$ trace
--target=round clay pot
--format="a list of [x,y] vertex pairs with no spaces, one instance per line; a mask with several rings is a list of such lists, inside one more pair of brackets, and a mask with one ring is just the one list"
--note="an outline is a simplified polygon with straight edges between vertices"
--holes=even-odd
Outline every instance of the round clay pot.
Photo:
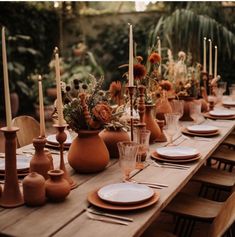
[[86,173],[91,173],[98,172],[104,170],[107,165],[109,162],[109,153],[107,148],[104,142],[98,134],[99,134],[100,130],[80,130],[77,137],[74,139],[69,149],[68,154],[68,161],[72,168],[74,168],[77,172]]
[[180,97],[180,99],[184,100],[184,111],[183,116],[179,119],[182,121],[193,121],[193,120],[190,116],[190,102],[193,102],[194,101],[194,97],[184,96],[186,97]]
[[46,196],[50,201],[55,202],[60,202],[62,201],[69,195],[70,191],[70,185],[68,182],[68,181],[63,178],[64,171],[57,169],[56,170],[52,170],[48,171],[49,178],[45,183],[46,192]]
[[201,112],[204,112],[202,113],[207,112],[208,112],[208,108],[209,110],[208,105],[208,104],[205,99],[202,98],[200,99],[201,103]]
[[161,135],[161,131],[159,126],[155,120],[155,119],[152,114],[152,111],[155,107],[155,105],[145,105],[145,110],[144,117],[144,121],[146,125],[146,129],[150,130],[151,131],[150,138],[150,143],[151,143],[158,139]]
[[24,178],[22,183],[23,185],[23,193],[25,204],[31,206],[39,206],[44,204],[46,199],[45,188],[45,180],[43,176],[35,172],[32,172]]
[[165,119],[164,114],[167,113],[171,113],[172,111],[171,105],[170,104],[167,98],[165,96],[164,98],[160,98],[156,103],[156,118],[159,120],[164,120],[165,122]]
[[45,144],[47,139],[39,137],[41,138],[34,138],[33,140],[33,144],[35,148],[35,153],[32,158],[30,162],[30,172],[36,172],[40,174],[46,179],[48,178],[48,173],[47,173],[51,168],[51,162],[48,158],[48,157],[44,151]]
[[115,130],[113,129],[105,129],[100,132],[99,135],[101,137],[105,144],[109,152],[110,159],[111,158],[119,158],[119,153],[117,145],[118,142],[123,141],[130,141],[130,138],[127,132],[120,128],[119,128]]

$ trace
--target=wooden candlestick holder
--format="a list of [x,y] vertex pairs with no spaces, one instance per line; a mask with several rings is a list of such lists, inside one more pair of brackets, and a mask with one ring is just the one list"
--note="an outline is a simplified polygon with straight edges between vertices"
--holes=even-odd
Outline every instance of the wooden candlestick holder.
[[205,90],[206,94],[207,97],[209,91],[208,90],[207,81],[208,83],[208,73],[206,72],[201,72],[202,74],[203,86]]
[[138,109],[140,120],[140,124],[145,124],[144,121],[145,105],[145,97],[144,99],[145,93],[145,88],[146,90],[145,86],[141,85],[138,87],[139,93],[139,98]]
[[208,83],[209,87],[209,95],[212,95],[213,94],[212,87],[211,83],[213,78],[213,75],[209,75]]
[[58,131],[58,133],[56,135],[56,140],[57,140],[59,144],[60,154],[60,164],[59,168],[64,171],[64,173],[63,178],[67,180],[69,182],[71,189],[73,189],[77,187],[78,185],[70,176],[67,171],[66,167],[65,166],[63,153],[64,149],[64,142],[66,141],[67,137],[66,133],[64,131],[67,126],[67,124],[59,125],[55,124],[53,125]]
[[8,208],[11,208],[20,206],[24,204],[23,197],[19,187],[18,176],[17,176],[16,155],[16,132],[20,129],[16,127],[12,127],[11,129],[6,128],[8,127],[4,127],[0,130],[4,133],[5,139],[5,181],[4,185],[3,192],[0,198],[0,206]]
[[131,141],[133,141],[133,98],[135,86],[129,86],[127,87],[130,100],[130,115],[131,119],[130,119],[131,135]]

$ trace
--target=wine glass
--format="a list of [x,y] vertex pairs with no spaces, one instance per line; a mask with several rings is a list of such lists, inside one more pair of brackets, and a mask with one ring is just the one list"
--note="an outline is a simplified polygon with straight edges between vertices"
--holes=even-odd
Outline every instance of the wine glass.
[[167,113],[164,115],[165,117],[166,124],[165,131],[169,139],[169,145],[173,145],[173,138],[175,134],[179,131],[179,121],[180,115],[177,113]]
[[150,136],[151,133],[150,130],[144,129],[140,129],[136,128],[134,131],[134,141],[138,143],[139,145],[138,154],[137,152],[136,167],[138,169],[143,169],[144,167],[143,162],[146,160],[149,148],[149,144]]
[[229,86],[229,94],[233,102],[234,100],[235,102],[235,86],[231,86],[230,88]]
[[201,101],[194,101],[190,103],[190,116],[194,121],[197,124],[202,123],[200,122],[204,121],[204,118],[201,113]]
[[128,141],[124,141],[122,142],[118,142],[117,144],[119,152],[119,163],[122,173],[123,181],[125,182],[129,182],[130,178],[130,173],[135,169],[136,165],[136,157],[138,150],[139,146],[136,142]]
[[178,113],[180,117],[179,117],[180,119],[183,115],[184,111],[184,101],[182,100],[172,100],[170,103],[172,110],[173,113]]

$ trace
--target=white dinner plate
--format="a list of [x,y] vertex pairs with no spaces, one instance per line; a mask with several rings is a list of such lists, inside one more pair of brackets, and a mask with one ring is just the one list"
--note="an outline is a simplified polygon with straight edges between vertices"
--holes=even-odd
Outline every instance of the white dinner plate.
[[199,154],[198,150],[192,147],[178,146],[171,146],[167,147],[161,147],[156,149],[157,154],[163,157],[173,159],[188,159],[197,156]]
[[[46,139],[48,143],[50,143],[54,145],[58,145],[58,143],[56,139],[56,134],[52,134],[54,135],[49,135]],[[67,135],[67,138],[64,144],[65,145],[69,145],[67,146],[71,145],[72,141],[72,139],[69,132],[67,131],[65,131]]]
[[222,110],[215,110],[209,111],[209,114],[213,116],[220,117],[226,117],[233,116],[235,115],[235,111],[227,110],[223,109],[225,110],[220,109]]
[[97,193],[99,197],[100,198],[105,201],[115,204],[119,204],[123,205],[128,204],[134,204],[146,201],[154,195],[154,191],[152,189],[145,185],[132,183],[115,183],[117,184],[113,184],[107,185],[99,189]]
[[188,126],[187,129],[188,131],[196,133],[214,133],[218,131],[218,127],[209,125],[205,125],[201,124],[202,125],[196,125]]
[[235,100],[225,100],[221,103],[223,103],[223,105],[228,106],[235,106]]
[[[20,170],[29,169],[30,165],[30,158],[23,155],[17,155],[16,159],[17,163],[17,170]],[[0,162],[0,170],[1,172],[5,171],[5,159],[2,159],[1,157]]]

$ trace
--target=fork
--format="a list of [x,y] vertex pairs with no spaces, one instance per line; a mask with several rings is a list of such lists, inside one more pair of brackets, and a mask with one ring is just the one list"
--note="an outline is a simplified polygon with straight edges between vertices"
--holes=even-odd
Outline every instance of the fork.
[[155,161],[150,161],[149,164],[160,168],[169,168],[173,169],[188,170],[186,169],[190,168],[190,166],[186,166],[177,164],[167,163],[168,162],[159,163]]
[[119,220],[110,219],[101,217],[95,216],[92,214],[88,212],[86,212],[86,214],[89,219],[103,222],[111,223],[115,224],[126,225],[127,227],[128,223],[127,222]]

